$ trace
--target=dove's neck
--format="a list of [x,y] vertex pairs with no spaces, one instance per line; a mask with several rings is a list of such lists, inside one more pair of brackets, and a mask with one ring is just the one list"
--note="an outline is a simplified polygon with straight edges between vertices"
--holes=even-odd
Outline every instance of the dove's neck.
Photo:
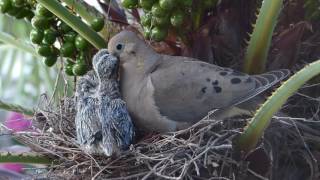
[[[130,104],[130,103],[134,104],[136,102],[135,99],[137,97],[140,90],[148,76],[148,75],[154,71],[161,60],[161,56],[153,51],[154,50],[147,50],[144,54],[134,57],[135,58],[123,63],[121,66],[120,71],[120,78],[121,90],[123,98]],[[132,57],[124,57],[127,58],[134,58]]]
[[161,60],[161,57],[163,57],[152,49],[150,48],[149,47],[145,54],[141,55],[143,56],[144,69],[144,73],[147,74],[152,73],[156,68],[159,64]]
[[161,59],[161,55],[155,52],[152,48],[148,47],[147,47],[142,51],[143,53],[143,54],[141,53],[136,55],[136,57],[134,61],[130,61],[131,64],[128,66],[132,66],[129,68],[133,68],[135,74],[138,74],[142,76],[148,75],[148,74],[153,72],[156,68],[159,63],[160,63]]

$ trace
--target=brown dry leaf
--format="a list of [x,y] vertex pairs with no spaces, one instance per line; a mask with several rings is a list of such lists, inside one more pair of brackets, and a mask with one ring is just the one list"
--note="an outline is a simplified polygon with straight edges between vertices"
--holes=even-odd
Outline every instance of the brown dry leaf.
[[312,28],[311,24],[305,21],[302,21],[298,23],[289,27],[289,28],[285,30],[277,36],[273,44],[272,53],[270,60],[271,60],[270,64],[268,66],[268,71],[277,69],[286,68],[291,68],[296,62],[297,56],[300,49],[301,41],[303,36],[307,29],[311,32]]

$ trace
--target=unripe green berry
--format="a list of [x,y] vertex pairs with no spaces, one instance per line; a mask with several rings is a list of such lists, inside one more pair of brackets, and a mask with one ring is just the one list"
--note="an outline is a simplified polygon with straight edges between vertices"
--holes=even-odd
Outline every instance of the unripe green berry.
[[65,70],[64,68],[66,74],[70,76],[74,76],[73,71],[73,66],[75,65],[71,64],[69,64],[65,66]]
[[97,32],[101,31],[103,28],[105,23],[104,22],[104,18],[100,17],[96,18],[94,18],[93,22],[91,24],[92,29],[93,29]]
[[168,32],[166,28],[157,27],[157,26],[153,28],[151,32],[151,38],[156,41],[159,42],[163,40],[167,37]]
[[170,10],[174,8],[176,6],[177,2],[173,0],[160,0],[159,3],[160,7],[165,10]]
[[72,70],[73,74],[78,75],[76,76],[81,76],[85,74],[86,74],[87,70],[87,67],[85,63],[80,62],[78,63],[77,63],[74,65]]
[[41,29],[44,30],[49,28],[50,27],[49,20],[47,18],[36,16],[34,16],[31,21],[32,26],[37,29]]
[[52,44],[56,41],[57,33],[55,30],[51,29],[46,29],[44,32],[44,38],[43,42],[47,44]]
[[42,30],[36,29],[32,29],[30,33],[30,39],[32,43],[36,44],[40,44],[42,41],[44,37],[44,34]]
[[76,51],[76,47],[75,49],[74,43],[70,42],[65,42],[62,46],[60,50],[60,54],[61,53],[63,57],[71,57]]
[[55,56],[48,56],[50,57],[46,57],[44,58],[44,62],[48,67],[52,67],[57,61],[57,57]]
[[166,15],[167,11],[166,13],[166,10],[162,9],[159,4],[160,3],[155,3],[152,7],[151,11],[154,16],[161,17],[165,15]]
[[69,32],[63,35],[63,37],[64,41],[74,43],[75,42],[75,38],[76,38],[78,34],[76,32],[72,31]]
[[38,45],[37,52],[38,54],[45,57],[53,56],[54,54],[54,49],[49,45],[43,44],[39,46]]
[[7,13],[12,7],[12,5],[11,0],[0,0],[0,12],[3,13]]
[[138,5],[138,0],[121,0],[121,2],[122,6],[128,9],[132,9],[137,7]]
[[144,9],[146,11],[150,11],[152,7],[156,0],[139,0],[139,4],[143,10]]
[[87,42],[83,37],[82,37],[79,35],[78,34],[75,40],[75,45],[78,50],[82,51],[86,50],[89,46],[88,40]]
[[41,16],[48,17],[52,17],[53,15],[49,10],[40,4],[37,4],[36,9],[36,15]]

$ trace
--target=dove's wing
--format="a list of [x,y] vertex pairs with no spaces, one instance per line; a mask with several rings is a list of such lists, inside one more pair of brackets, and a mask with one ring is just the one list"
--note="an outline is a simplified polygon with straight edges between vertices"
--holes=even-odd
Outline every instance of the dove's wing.
[[161,115],[165,116],[171,120],[185,122],[195,122],[204,117],[209,111],[226,107],[241,103],[257,95],[273,85],[288,75],[288,70],[281,70],[261,75],[251,76],[238,72],[228,68],[224,68],[217,66],[197,61],[191,61],[194,59],[183,57],[164,56],[162,61],[150,75],[155,91],[154,93],[155,103],[159,110]]

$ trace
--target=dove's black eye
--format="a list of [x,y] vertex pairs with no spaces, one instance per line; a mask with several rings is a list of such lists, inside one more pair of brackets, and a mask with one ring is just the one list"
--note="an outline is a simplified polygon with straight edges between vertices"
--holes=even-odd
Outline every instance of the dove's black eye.
[[123,46],[122,44],[117,44],[116,49],[118,50],[122,50]]

